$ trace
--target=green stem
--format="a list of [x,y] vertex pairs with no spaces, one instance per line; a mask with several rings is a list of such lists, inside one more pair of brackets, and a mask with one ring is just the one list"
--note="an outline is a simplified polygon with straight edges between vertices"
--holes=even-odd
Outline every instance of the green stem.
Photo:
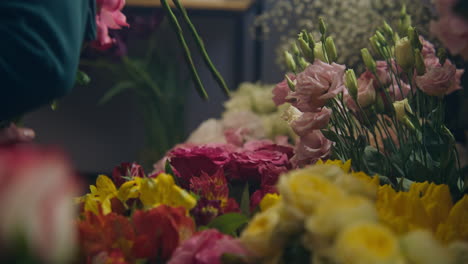
[[184,20],[187,24],[193,37],[195,38],[197,46],[201,53],[205,63],[210,71],[214,79],[216,80],[223,90],[225,94],[229,96],[230,92],[223,78],[214,65],[209,56],[206,49],[204,44],[195,27],[191,21],[188,15],[186,10],[181,3],[177,0],[173,0],[174,4],[181,13]]
[[160,0],[163,7],[169,17],[169,20],[176,33],[177,36],[182,46],[184,51],[184,55],[186,62],[187,62],[197,91],[202,98],[203,99],[208,99],[208,95],[205,90],[202,83],[194,64],[190,51],[183,35],[182,29],[175,15],[172,11],[171,8],[167,2],[167,0]]

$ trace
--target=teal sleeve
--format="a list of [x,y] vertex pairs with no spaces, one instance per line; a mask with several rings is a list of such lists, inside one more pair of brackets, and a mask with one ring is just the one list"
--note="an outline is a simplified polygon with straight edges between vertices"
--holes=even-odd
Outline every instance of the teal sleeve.
[[94,38],[96,29],[95,24],[95,0],[0,0],[0,120],[7,120],[48,103],[66,94],[73,87],[78,66],[81,47],[85,39],[89,40]]

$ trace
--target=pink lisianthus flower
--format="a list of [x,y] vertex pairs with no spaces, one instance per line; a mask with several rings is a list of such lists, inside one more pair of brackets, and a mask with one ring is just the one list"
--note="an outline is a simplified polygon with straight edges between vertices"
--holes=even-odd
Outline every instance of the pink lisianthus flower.
[[291,126],[295,133],[300,136],[303,136],[307,134],[312,130],[321,129],[325,128],[329,123],[332,111],[331,109],[324,107],[318,112],[306,112],[302,114],[299,118],[291,122]]
[[96,16],[97,36],[97,40],[92,43],[92,46],[100,50],[106,50],[111,47],[115,43],[115,39],[111,38],[109,35],[109,29],[120,29],[125,26],[128,27],[129,25],[126,20],[125,16],[121,11],[125,5],[125,0],[96,0],[98,11]]
[[79,193],[79,185],[77,180],[68,160],[61,151],[29,145],[14,145],[16,146],[0,147],[0,255],[4,256],[8,252],[12,252],[10,246],[16,247],[20,238],[25,242],[30,254],[45,263],[69,263],[77,246],[77,234],[75,224],[77,213],[73,200]]
[[[277,106],[284,104],[286,102],[286,98],[291,90],[290,89],[288,83],[286,79],[284,79],[284,80],[276,85],[272,92],[273,94],[273,98],[272,98],[274,102]],[[294,81],[296,80],[296,76],[292,74],[287,75],[290,79],[290,80]]]
[[300,139],[296,145],[295,153],[291,160],[292,164],[296,167],[302,167],[309,164],[313,164],[320,159],[327,159],[331,152],[332,142],[325,137],[320,130],[313,130],[312,132],[300,138]]
[[461,85],[460,80],[464,70],[457,70],[455,66],[447,59],[443,66],[438,65],[432,66],[427,67],[425,75],[415,77],[415,81],[418,87],[427,94],[433,96],[442,96],[453,92],[461,89]]
[[344,87],[343,77],[344,75],[345,66],[336,63],[328,64],[316,59],[315,62],[307,67],[303,72],[299,73],[296,77],[296,91],[291,93],[284,99],[303,112],[312,112],[319,111],[327,102],[329,100],[333,98],[339,93],[343,91]]
[[468,20],[467,20],[453,12],[453,9],[456,2],[455,0],[437,0],[435,3],[439,18],[437,21],[432,21],[430,27],[431,32],[436,35],[439,39],[449,50],[453,55],[461,55],[464,59],[468,59]]
[[241,244],[238,240],[223,234],[216,230],[210,229],[198,233],[181,244],[175,251],[172,257],[167,264],[222,264],[221,259],[222,255],[227,254],[235,255],[241,257],[247,257],[249,254],[247,250]]

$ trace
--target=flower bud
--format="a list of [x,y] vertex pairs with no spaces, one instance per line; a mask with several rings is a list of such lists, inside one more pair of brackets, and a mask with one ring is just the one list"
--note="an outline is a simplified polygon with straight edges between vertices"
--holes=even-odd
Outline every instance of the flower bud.
[[306,60],[312,63],[314,60],[314,54],[313,50],[310,45],[307,35],[305,35],[301,32],[299,35],[298,41],[300,49],[301,49],[302,53]]
[[417,49],[422,50],[423,46],[419,38],[419,34],[416,28],[412,27],[409,27],[408,30],[408,36],[414,49]]
[[447,53],[445,49],[443,48],[439,48],[437,51],[437,56],[439,59],[440,64],[443,65],[444,65],[447,58]]
[[292,51],[294,56],[296,57],[300,56],[300,52],[298,47],[296,43],[292,43]]
[[284,58],[285,56],[286,65],[290,71],[295,72],[296,72],[297,66],[292,54],[290,52],[286,51],[284,51]]
[[408,28],[411,27],[412,22],[411,20],[411,16],[407,14],[405,5],[404,4],[400,13],[400,17],[398,26],[398,30],[401,36],[405,37],[408,36]]
[[348,69],[345,74],[345,84],[352,98],[357,102],[358,90],[358,85],[355,73],[353,69]]
[[315,58],[320,60],[324,62],[327,62],[327,60],[323,52],[322,42],[318,42],[314,47],[314,56]]
[[384,33],[391,37],[393,37],[394,33],[392,28],[385,20],[383,23],[382,29]]
[[415,65],[416,71],[418,76],[424,75],[426,71],[425,62],[424,64],[424,59],[420,50],[419,49],[415,49]]
[[414,66],[415,62],[414,50],[408,38],[409,37],[405,37],[397,41],[395,48],[395,55],[397,62],[406,72],[410,72]]
[[382,46],[388,46],[388,43],[386,39],[383,34],[379,31],[376,31],[375,35],[377,38],[377,39],[381,45]]
[[367,69],[372,72],[375,73],[376,71],[376,63],[372,56],[366,47],[361,50],[362,57]]
[[327,32],[327,27],[325,23],[323,18],[321,17],[319,17],[319,26],[320,34],[321,32],[322,36],[325,36]]
[[408,102],[407,97],[403,100],[399,101],[395,101],[393,104],[395,111],[395,115],[397,119],[398,120],[404,124],[409,128],[413,130],[415,129],[414,125],[413,125],[408,117],[407,113],[413,114],[411,107]]
[[328,58],[330,63],[336,61],[336,60],[338,57],[336,47],[334,43],[333,38],[330,36],[326,38],[325,45],[325,49],[327,53]]
[[288,75],[285,75],[285,79],[287,80],[288,88],[289,86],[290,90],[294,92],[296,90],[295,87],[295,83],[290,79]]
[[304,57],[300,57],[296,60],[298,60],[298,63],[301,68],[301,71],[308,67],[310,65],[309,61],[308,63]]
[[378,40],[377,41],[377,36],[373,35],[375,36],[373,36],[369,39],[371,46],[371,47],[375,54],[379,54],[382,55],[381,48],[382,48]]

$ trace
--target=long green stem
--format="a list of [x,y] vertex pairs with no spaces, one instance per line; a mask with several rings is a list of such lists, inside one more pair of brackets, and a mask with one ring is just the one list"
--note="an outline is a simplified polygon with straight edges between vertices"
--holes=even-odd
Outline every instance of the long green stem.
[[174,3],[178,10],[180,11],[185,22],[189,27],[190,31],[192,35],[195,39],[199,50],[203,57],[204,61],[211,73],[214,79],[216,80],[223,90],[225,94],[229,96],[230,92],[227,86],[225,81],[214,65],[209,56],[206,49],[204,44],[195,27],[191,21],[188,15],[186,10],[181,3],[177,0],[173,0]]
[[182,29],[176,17],[171,8],[167,2],[167,0],[160,0],[163,7],[169,17],[169,20],[174,29],[179,40],[182,46],[184,51],[184,55],[185,59],[188,64],[192,77],[195,83],[196,88],[200,96],[204,99],[208,99],[208,95],[205,90],[202,83],[194,64],[190,51],[183,35]]

